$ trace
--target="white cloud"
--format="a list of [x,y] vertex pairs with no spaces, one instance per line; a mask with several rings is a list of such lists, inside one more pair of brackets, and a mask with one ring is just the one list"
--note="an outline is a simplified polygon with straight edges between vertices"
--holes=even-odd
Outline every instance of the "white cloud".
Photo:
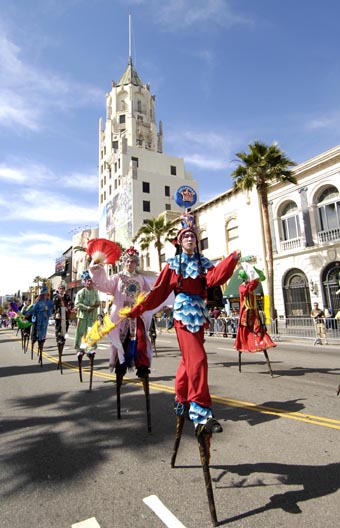
[[[249,19],[233,11],[227,0],[196,0],[193,2],[190,0],[170,0],[160,5],[159,0],[153,0],[151,3],[153,7],[153,12],[157,23],[164,29],[168,31],[174,31],[186,29],[190,27],[194,27],[199,30],[208,31],[217,26],[224,27],[230,27],[234,25],[245,24],[249,24]],[[151,4],[148,0],[146,3]]]
[[63,181],[63,185],[67,188],[73,188],[85,190],[98,192],[98,175],[94,173],[87,173],[73,172],[64,177]]
[[38,130],[40,128],[39,123],[41,116],[41,111],[34,105],[30,105],[28,101],[26,101],[22,95],[15,94],[6,89],[0,89],[0,126],[7,128],[11,128],[15,129],[19,125],[24,128],[34,131]]
[[307,123],[306,127],[311,130],[320,129],[333,129],[336,124],[338,129],[338,122],[339,116],[324,116],[322,117],[313,119]]
[[5,165],[0,165],[0,180],[6,180],[18,183],[22,183],[26,181],[26,177],[24,173],[19,169],[14,169],[10,167],[6,167]]
[[[102,103],[103,93],[99,89],[64,78],[60,74],[33,66],[21,58],[22,53],[20,47],[3,34],[0,34],[0,126],[7,128],[15,128],[20,125],[19,130],[23,128],[35,131],[47,126],[50,120],[44,119],[47,112],[57,109],[64,111],[81,107],[85,105],[94,105]],[[53,107],[51,107],[51,99],[53,99]]]
[[55,236],[42,232],[23,231],[19,233],[14,237],[1,237],[0,247],[1,257],[0,294],[12,294],[18,290],[27,291],[32,284],[34,277],[38,275],[46,278],[50,276],[54,273],[55,265],[55,258],[61,254],[70,245],[70,241],[64,238]]
[[2,264],[1,262],[2,272],[0,278],[0,294],[3,295],[9,294],[10,296],[18,291],[28,291],[29,287],[33,284],[34,277],[39,276],[46,278],[50,276],[54,273],[55,265],[55,260],[52,258],[41,257],[38,259],[30,258],[24,255],[19,260],[17,257],[9,255],[2,255]]
[[3,217],[9,220],[26,220],[44,223],[48,222],[68,224],[97,223],[98,215],[98,207],[90,207],[83,205],[78,205],[76,201],[72,201],[63,195],[45,190],[26,189],[19,192],[15,202],[20,203],[20,207],[13,208],[11,203],[7,211],[3,213]]
[[[225,170],[229,165],[233,155],[233,143],[229,137],[227,131],[225,134],[209,133],[204,133],[199,131],[187,130],[179,134],[169,134],[168,139],[172,146],[172,150],[177,153],[178,156],[183,157],[186,164],[190,164],[203,169],[208,169],[216,171],[221,170]],[[180,125],[177,130],[181,130]]]
[[189,154],[185,156],[185,162],[199,167],[204,169],[217,170],[221,170],[226,169],[227,164],[225,159],[218,159],[206,157],[197,154],[191,155]]
[[13,159],[9,162],[0,164],[0,180],[25,184],[30,190],[34,181],[34,188],[41,186],[45,189],[47,184],[53,182],[58,184],[57,187],[59,190],[63,188],[67,189],[72,188],[80,189],[85,192],[98,191],[98,177],[97,173],[89,171],[82,172],[78,171],[68,172],[58,174],[42,163],[35,163],[28,159]]

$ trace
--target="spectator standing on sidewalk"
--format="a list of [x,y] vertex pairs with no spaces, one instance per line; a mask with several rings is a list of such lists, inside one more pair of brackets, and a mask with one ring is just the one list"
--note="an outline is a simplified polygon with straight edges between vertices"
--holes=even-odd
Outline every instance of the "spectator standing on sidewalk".
[[315,327],[316,337],[314,341],[314,345],[319,344],[323,345],[322,340],[324,340],[326,345],[328,345],[326,334],[325,315],[324,311],[320,309],[318,303],[314,301],[313,308],[311,312],[311,317],[313,318]]

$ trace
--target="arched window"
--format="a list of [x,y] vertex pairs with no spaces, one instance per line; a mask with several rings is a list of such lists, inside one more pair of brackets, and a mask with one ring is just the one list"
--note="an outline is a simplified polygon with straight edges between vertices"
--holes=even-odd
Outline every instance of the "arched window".
[[308,281],[304,272],[299,269],[294,268],[287,273],[284,280],[283,293],[286,317],[307,317],[310,315],[311,303]]
[[282,230],[283,240],[289,240],[295,239],[301,236],[300,230],[300,226],[298,212],[298,208],[296,204],[292,201],[287,203],[282,210],[281,219]]
[[238,225],[236,219],[232,219],[227,223],[226,228],[227,250],[229,254],[237,249],[238,249],[239,230]]
[[328,241],[340,238],[340,195],[338,189],[334,186],[328,186],[320,195],[318,201],[318,208],[320,228],[321,232],[330,232],[326,240],[320,240],[323,241]]
[[322,281],[324,305],[325,306],[332,309],[335,314],[340,308],[340,295],[336,292],[340,290],[340,262],[336,261],[328,264],[325,268],[322,273]]
[[204,230],[203,229],[200,233],[199,238],[199,250],[202,251],[206,250],[209,246],[207,232]]

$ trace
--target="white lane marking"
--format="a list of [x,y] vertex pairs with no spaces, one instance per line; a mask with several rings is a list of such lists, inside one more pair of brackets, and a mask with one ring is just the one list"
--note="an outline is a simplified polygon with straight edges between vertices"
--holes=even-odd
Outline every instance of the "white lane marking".
[[100,528],[100,526],[97,521],[95,517],[93,517],[86,520],[71,525],[71,528]]
[[143,501],[162,521],[168,528],[186,528],[166,507],[155,494],[150,496],[145,498],[144,497]]

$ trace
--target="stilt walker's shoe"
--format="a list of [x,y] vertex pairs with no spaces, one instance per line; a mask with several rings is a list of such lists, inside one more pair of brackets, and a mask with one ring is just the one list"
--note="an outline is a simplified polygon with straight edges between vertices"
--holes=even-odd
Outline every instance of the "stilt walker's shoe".
[[182,403],[175,400],[174,403],[174,412],[176,416],[183,416],[185,411],[185,405]]
[[223,429],[220,423],[214,418],[210,418],[205,424],[199,424],[196,428],[196,435],[197,437],[202,434],[208,434],[210,435],[215,433],[219,433],[223,432]]
[[144,378],[148,377],[150,373],[150,369],[148,367],[144,366],[141,366],[137,368],[136,375],[140,378]]
[[185,403],[179,402],[176,399],[174,402],[174,412],[176,416],[180,416],[186,418],[184,419],[190,420],[189,415],[189,407]]

